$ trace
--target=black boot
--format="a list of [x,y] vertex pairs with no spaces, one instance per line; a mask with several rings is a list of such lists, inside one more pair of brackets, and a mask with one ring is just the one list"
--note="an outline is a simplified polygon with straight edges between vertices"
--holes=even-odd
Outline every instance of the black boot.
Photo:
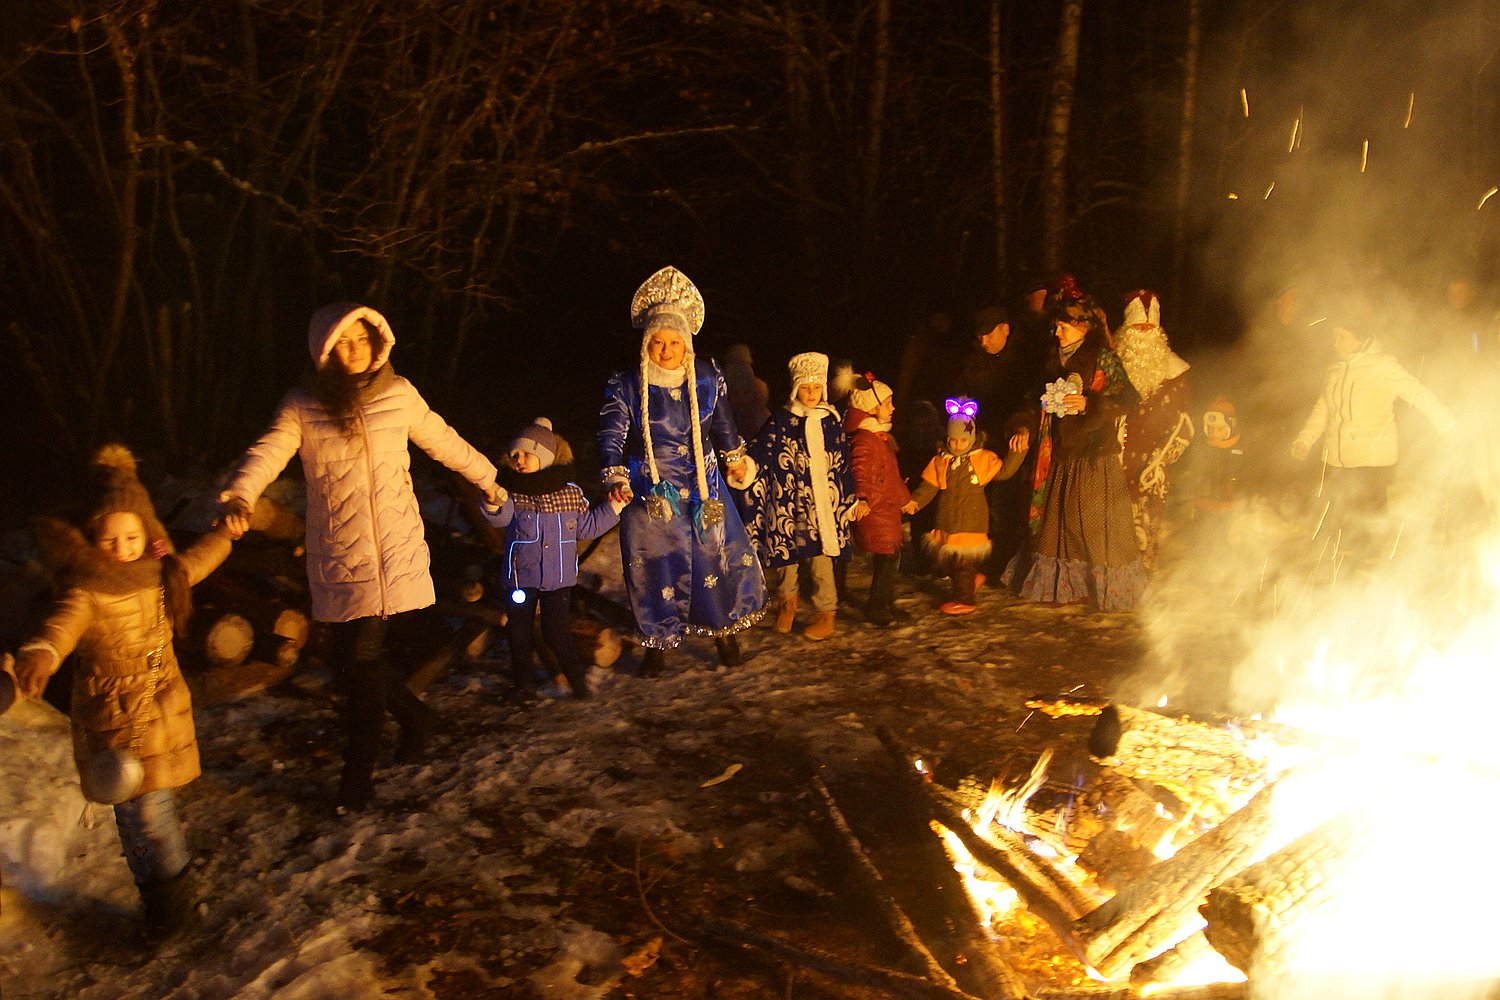
[[642,658],[638,676],[645,678],[654,678],[661,674],[665,666],[665,656],[663,650],[654,647],[645,649]]
[[374,761],[367,761],[346,759],[339,784],[335,802],[335,812],[340,815],[365,809],[374,797],[373,775]]
[[740,648],[735,636],[731,635],[715,638],[715,642],[721,667],[739,667],[743,661]]
[[196,914],[197,896],[197,879],[188,865],[174,877],[137,885],[143,901],[144,930],[153,938],[170,937],[189,923]]
[[894,593],[900,558],[894,554],[875,554],[872,559],[872,576],[865,620],[871,626],[883,628],[896,623],[897,613],[894,604]]
[[592,694],[587,678],[587,670],[581,663],[575,660],[562,664],[563,671],[568,683],[572,696],[576,700],[587,700]]

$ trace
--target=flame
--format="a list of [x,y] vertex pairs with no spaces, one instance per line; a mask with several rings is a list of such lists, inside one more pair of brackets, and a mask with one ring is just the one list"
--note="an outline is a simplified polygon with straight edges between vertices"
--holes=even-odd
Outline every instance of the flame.
[[1454,983],[1483,983],[1500,977],[1500,955],[1493,946],[1493,900],[1500,897],[1500,871],[1475,860],[1473,850],[1500,819],[1500,744],[1492,738],[1495,706],[1500,705],[1500,671],[1493,670],[1495,636],[1500,629],[1500,536],[1470,543],[1469,551],[1442,549],[1447,561],[1436,580],[1416,583],[1418,560],[1433,561],[1434,546],[1400,545],[1405,522],[1394,522],[1391,541],[1374,565],[1385,575],[1325,587],[1304,583],[1305,609],[1300,621],[1294,612],[1269,632],[1249,666],[1273,676],[1283,693],[1270,721],[1303,735],[1297,740],[1268,740],[1272,771],[1296,770],[1276,786],[1275,825],[1265,844],[1264,854],[1320,825],[1318,817],[1357,816],[1358,839],[1341,845],[1340,867],[1325,877],[1330,899],[1298,917],[1296,932],[1274,965],[1251,971],[1258,994],[1285,1000],[1334,1000],[1333,984],[1346,984],[1347,996],[1462,997]]
[[991,928],[997,919],[1011,914],[1019,904],[1019,896],[1009,885],[986,877],[982,868],[957,835],[934,819],[929,825],[940,839],[951,864],[962,879],[962,883],[984,927]]

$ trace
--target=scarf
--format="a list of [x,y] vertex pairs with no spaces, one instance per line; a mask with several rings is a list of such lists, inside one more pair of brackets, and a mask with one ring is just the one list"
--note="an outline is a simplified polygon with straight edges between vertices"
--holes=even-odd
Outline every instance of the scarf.
[[829,480],[829,465],[823,426],[824,417],[830,415],[837,419],[837,413],[830,405],[822,404],[810,409],[799,402],[789,404],[790,411],[803,419],[805,443],[809,454],[809,468],[818,533],[822,544],[822,554],[834,558],[841,554],[833,505],[832,491]]

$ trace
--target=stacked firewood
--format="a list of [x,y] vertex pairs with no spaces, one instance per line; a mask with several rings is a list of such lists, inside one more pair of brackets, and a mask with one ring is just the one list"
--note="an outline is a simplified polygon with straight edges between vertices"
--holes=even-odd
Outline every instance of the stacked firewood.
[[[920,997],[1041,998],[1164,996],[1187,1000],[1245,997],[1250,987],[1243,981],[1188,987],[1168,985],[1189,963],[1217,957],[1222,979],[1274,968],[1327,901],[1362,823],[1315,796],[1298,829],[1286,829],[1286,816],[1273,814],[1273,798],[1306,779],[1311,768],[1271,775],[1238,733],[1218,725],[1119,706],[1102,706],[1092,712],[1063,712],[1054,717],[1094,714],[1112,730],[1093,736],[1095,781],[1071,803],[1069,817],[1039,811],[1030,815],[1038,831],[1063,824],[1089,831],[1077,860],[1033,847],[1043,838],[991,824],[975,830],[978,788],[945,789],[919,763],[924,757],[887,730],[880,733],[904,789],[937,830],[958,844],[964,868],[1009,886],[1033,921],[1031,929],[1055,940],[1057,961],[1073,962],[1080,973],[1071,985],[1037,988],[1028,983],[987,926],[990,915],[976,907],[967,926],[950,930],[941,943],[930,943],[908,917],[826,786],[815,779],[814,789],[893,934],[905,945],[919,974],[889,970],[795,945],[778,937],[719,923],[706,932],[711,941],[764,952],[848,982],[880,985],[895,995]],[[1087,986],[1084,975],[1119,986]],[[1198,761],[1198,782],[1191,780],[1193,759]]]

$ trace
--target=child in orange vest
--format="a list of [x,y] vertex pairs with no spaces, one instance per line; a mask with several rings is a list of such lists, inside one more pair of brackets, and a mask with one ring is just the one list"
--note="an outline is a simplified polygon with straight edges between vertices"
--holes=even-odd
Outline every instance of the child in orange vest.
[[990,557],[992,546],[989,536],[989,511],[985,489],[991,481],[1010,479],[1023,462],[1027,450],[1024,444],[1011,450],[1003,461],[996,453],[985,448],[985,435],[976,428],[978,405],[973,399],[962,397],[945,401],[949,418],[945,445],[923,470],[920,484],[903,510],[912,515],[936,498],[938,502],[935,526],[921,541],[932,556],[936,570],[952,577],[952,594],[939,608],[944,614],[963,615],[976,611],[976,591],[984,579],[978,568]]

